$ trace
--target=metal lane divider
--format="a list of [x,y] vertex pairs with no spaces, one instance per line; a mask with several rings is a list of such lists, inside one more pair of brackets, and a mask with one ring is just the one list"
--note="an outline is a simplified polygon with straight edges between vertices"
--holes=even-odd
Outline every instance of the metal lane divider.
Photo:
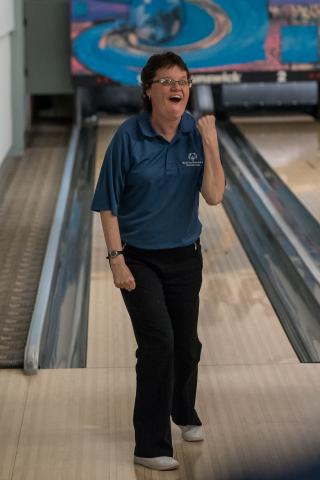
[[46,314],[51,291],[56,259],[62,230],[64,221],[64,214],[68,198],[75,161],[76,154],[80,133],[80,127],[75,125],[72,130],[71,136],[68,149],[63,177],[50,233],[46,252],[43,265],[35,304],[26,344],[24,358],[24,372],[27,374],[37,374],[39,366],[39,355]]

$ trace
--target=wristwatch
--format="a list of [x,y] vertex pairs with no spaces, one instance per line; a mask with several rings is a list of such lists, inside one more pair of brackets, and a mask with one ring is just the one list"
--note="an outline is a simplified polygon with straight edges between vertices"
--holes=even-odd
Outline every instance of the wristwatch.
[[107,253],[109,254],[105,258],[109,260],[115,258],[120,255],[123,254],[123,250],[113,250]]

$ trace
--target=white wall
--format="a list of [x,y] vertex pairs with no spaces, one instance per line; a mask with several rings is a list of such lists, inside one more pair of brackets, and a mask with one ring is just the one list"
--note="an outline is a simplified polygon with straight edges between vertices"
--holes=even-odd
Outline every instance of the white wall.
[[13,0],[0,0],[0,165],[11,147],[12,141],[12,133],[13,129],[12,122],[12,111],[11,86],[12,82],[11,73],[11,33],[14,28]]

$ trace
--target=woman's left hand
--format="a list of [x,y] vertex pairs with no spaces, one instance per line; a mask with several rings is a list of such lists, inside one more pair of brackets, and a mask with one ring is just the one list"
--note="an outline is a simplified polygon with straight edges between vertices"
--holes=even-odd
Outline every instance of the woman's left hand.
[[214,138],[215,140],[217,133],[216,135],[215,116],[213,115],[205,115],[199,119],[197,123],[197,127],[202,137],[202,139],[204,139],[208,140]]

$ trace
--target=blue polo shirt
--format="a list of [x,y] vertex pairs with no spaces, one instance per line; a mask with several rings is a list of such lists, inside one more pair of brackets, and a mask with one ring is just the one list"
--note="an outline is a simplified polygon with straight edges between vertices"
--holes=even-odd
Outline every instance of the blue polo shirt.
[[118,219],[122,242],[141,248],[152,249],[172,248],[191,244],[199,237],[202,227],[198,217],[199,203],[199,193],[202,182],[204,162],[204,154],[201,136],[195,125],[195,121],[190,114],[184,112],[174,139],[170,143],[154,130],[151,124],[149,112],[143,112],[131,117],[120,126],[107,149],[98,180],[91,207],[93,211],[110,210]]

